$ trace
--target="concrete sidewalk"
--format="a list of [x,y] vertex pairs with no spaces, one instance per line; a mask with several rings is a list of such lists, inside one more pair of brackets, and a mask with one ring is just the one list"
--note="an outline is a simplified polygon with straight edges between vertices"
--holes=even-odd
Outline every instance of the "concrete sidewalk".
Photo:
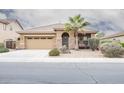
[[67,63],[69,62],[70,63],[76,62],[77,64],[78,62],[85,63],[124,63],[124,58],[119,58],[121,59],[117,58],[0,58],[0,62],[52,62],[55,63],[53,62],[58,63],[64,62]]

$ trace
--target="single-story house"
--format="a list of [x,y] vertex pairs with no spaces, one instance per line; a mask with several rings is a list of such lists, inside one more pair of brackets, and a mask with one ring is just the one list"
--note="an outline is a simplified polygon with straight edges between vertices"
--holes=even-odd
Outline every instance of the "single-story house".
[[102,40],[116,40],[122,42],[124,42],[124,31],[122,32],[117,33],[107,36],[103,37]]
[[[64,31],[64,24],[58,23],[60,24],[55,24],[44,26],[37,27],[30,29],[22,31],[20,31],[16,32],[20,35],[20,39],[19,37],[17,43],[17,48],[26,49],[45,49],[60,48],[64,45],[66,45],[69,49],[73,49],[75,46],[75,37],[74,32],[68,32]],[[96,33],[96,31],[87,30],[83,30],[78,33],[78,42],[79,48],[88,48],[88,38],[94,37]]]

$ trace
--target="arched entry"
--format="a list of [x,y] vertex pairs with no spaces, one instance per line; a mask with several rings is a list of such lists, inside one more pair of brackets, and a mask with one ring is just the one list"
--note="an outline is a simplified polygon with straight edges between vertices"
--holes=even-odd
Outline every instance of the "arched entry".
[[68,47],[69,45],[69,34],[66,32],[65,31],[62,35],[62,46],[65,45]]

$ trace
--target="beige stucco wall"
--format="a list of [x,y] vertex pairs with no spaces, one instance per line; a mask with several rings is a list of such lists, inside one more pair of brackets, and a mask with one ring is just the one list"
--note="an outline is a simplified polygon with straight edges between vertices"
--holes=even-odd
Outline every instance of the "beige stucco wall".
[[[15,22],[12,22],[9,24],[0,23],[0,30],[2,30],[9,31],[7,30],[16,31],[21,31],[22,29],[19,24]],[[11,28],[12,28],[12,29],[11,30]]]
[[19,38],[21,39],[19,40],[17,40],[16,47],[16,48],[20,48],[24,49],[25,47],[25,42],[26,44],[25,40],[26,42],[24,35],[21,34]]
[[[53,39],[54,42],[48,41],[44,41],[44,43],[43,41],[44,45],[40,45],[38,46],[45,47],[45,45],[47,49],[48,44],[46,43],[51,43],[51,46],[53,42],[54,47],[52,48],[60,48],[58,49],[62,48],[62,33],[63,35],[64,31],[55,31],[56,33],[54,37],[54,41]],[[17,48],[26,48],[26,43],[27,45],[26,38],[26,34],[21,34],[20,39],[21,40],[17,42],[18,44],[17,43]],[[69,36],[69,43],[68,41],[69,45],[69,49],[74,49],[75,47],[75,41],[74,32],[68,32]],[[32,44],[34,44],[34,45],[38,45],[38,41],[34,40],[33,40],[29,42],[31,43],[32,42],[31,46],[33,47],[33,46]],[[32,35],[30,36],[35,35],[35,36],[40,35],[35,33],[35,34],[28,33],[29,36]],[[96,34],[91,34],[91,37],[94,37],[95,35]],[[41,32],[40,34],[42,34]],[[48,34],[49,36],[49,33]]]
[[[11,22],[13,23],[7,24],[0,23],[0,43],[4,43],[5,45],[5,41],[9,39],[13,39],[12,40],[16,41],[18,40],[17,39],[20,35],[15,32],[17,31],[21,31],[22,29],[18,23],[14,22]],[[12,27],[12,31],[11,29]],[[17,43],[18,43],[19,42],[17,42]]]
[[0,30],[4,30],[3,27],[5,24],[1,23],[0,24]]
[[6,30],[10,30],[12,27],[12,31],[21,31],[22,29],[19,24],[15,23],[17,22],[13,22],[9,24],[8,24],[6,28]]
[[3,43],[5,41],[3,40],[10,39],[17,40],[17,39],[19,36],[20,35],[13,31],[0,31],[0,43]]
[[91,38],[95,37],[95,34],[91,34]]

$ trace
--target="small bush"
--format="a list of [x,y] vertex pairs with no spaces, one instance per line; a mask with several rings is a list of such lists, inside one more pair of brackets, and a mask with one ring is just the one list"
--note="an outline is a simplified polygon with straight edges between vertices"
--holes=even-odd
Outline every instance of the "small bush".
[[0,53],[9,52],[9,49],[5,48],[0,48]]
[[109,57],[122,57],[120,56],[124,55],[124,48],[118,43],[105,43],[101,45],[100,48],[100,49],[104,56]]
[[60,54],[59,50],[57,48],[55,48],[51,50],[50,49],[49,56],[59,56]]
[[4,44],[2,43],[0,43],[0,48],[4,48]]
[[99,39],[95,38],[91,38],[87,41],[89,41],[89,45],[90,47],[93,51],[98,49],[99,45]]
[[124,43],[120,43],[122,46],[124,49]]

